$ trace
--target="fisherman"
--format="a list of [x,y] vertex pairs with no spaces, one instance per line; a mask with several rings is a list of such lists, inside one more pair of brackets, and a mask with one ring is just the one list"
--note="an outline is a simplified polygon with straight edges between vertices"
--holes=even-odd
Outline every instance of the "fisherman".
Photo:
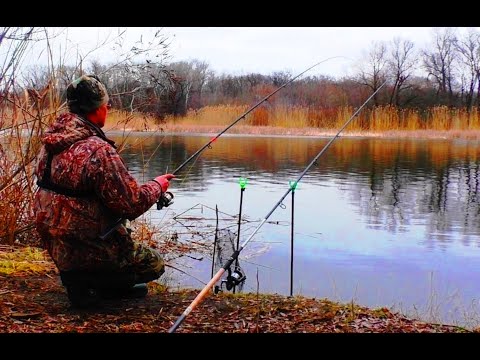
[[131,297],[144,297],[148,291],[146,283],[159,278],[164,272],[164,261],[157,251],[132,240],[131,231],[123,221],[106,239],[99,238],[120,218],[132,220],[145,213],[167,190],[174,174],[165,174],[139,185],[130,173],[116,150],[115,144],[102,130],[110,107],[109,98],[106,88],[95,75],[84,75],[70,83],[67,89],[68,112],[62,113],[41,137],[42,146],[35,172],[39,188],[35,196],[34,206],[37,230],[45,247],[59,270],[61,279],[72,305],[76,307],[87,307],[97,304],[104,299]]

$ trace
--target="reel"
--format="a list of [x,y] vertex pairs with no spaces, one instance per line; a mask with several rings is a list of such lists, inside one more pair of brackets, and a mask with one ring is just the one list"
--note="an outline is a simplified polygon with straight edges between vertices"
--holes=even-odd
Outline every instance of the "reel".
[[223,291],[223,285],[225,282],[226,288],[228,291],[232,290],[234,286],[237,286],[243,283],[246,279],[246,275],[239,268],[235,269],[236,270],[232,272],[230,268],[228,268],[228,273],[227,278],[222,280],[219,287],[217,284],[214,289],[214,293],[217,294]]
[[168,192],[162,193],[162,194],[157,202],[157,210],[161,210],[163,207],[167,207],[171,205],[174,201],[173,200],[174,196],[173,193],[166,191]]

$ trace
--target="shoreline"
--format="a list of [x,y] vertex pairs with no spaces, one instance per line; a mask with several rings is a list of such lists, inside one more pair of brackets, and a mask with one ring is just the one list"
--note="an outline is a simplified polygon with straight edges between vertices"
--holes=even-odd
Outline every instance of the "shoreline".
[[[457,140],[480,141],[480,130],[389,130],[380,132],[364,131],[346,130],[339,135],[339,137],[398,139],[426,139]],[[227,137],[247,136],[250,137],[296,137],[319,138],[327,138],[335,136],[339,130],[333,130],[309,128],[286,128],[270,127],[248,126],[243,125],[232,129],[221,135]],[[111,127],[105,126],[104,132],[112,135],[133,134],[138,136],[145,135],[151,135],[156,133],[164,135],[179,136],[187,135],[190,136],[210,136],[218,134],[223,131],[226,127],[214,126],[187,126],[161,127],[156,129],[144,130],[139,131],[133,128],[120,129],[117,127]]]
[[[58,271],[44,249],[32,247],[23,248],[5,246],[0,248],[0,280],[2,284],[0,291],[0,333],[166,333],[190,303],[198,296],[199,289],[172,290],[156,281],[148,282],[148,294],[142,299],[106,299],[96,307],[81,309],[71,308],[66,291],[61,281]],[[281,295],[249,292],[235,293],[222,292],[217,294],[208,294],[178,330],[179,333],[472,333],[479,332],[480,328],[423,321],[384,307],[369,308],[352,302],[342,303],[323,298],[313,298],[297,295],[290,297]]]

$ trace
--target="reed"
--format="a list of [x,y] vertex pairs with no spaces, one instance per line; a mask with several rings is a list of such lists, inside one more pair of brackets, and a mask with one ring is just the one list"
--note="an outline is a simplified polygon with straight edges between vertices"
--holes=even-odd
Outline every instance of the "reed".
[[36,188],[34,181],[34,169],[36,158],[40,148],[40,137],[46,126],[52,122],[61,108],[60,98],[52,80],[42,90],[35,90],[31,89],[23,91],[13,87],[8,88],[7,95],[0,104],[2,124],[0,139],[0,243],[12,244],[16,241],[23,240],[35,243],[36,234],[33,230],[33,199]]
[[[347,134],[361,131],[378,133],[396,131],[416,131],[421,130],[444,131],[457,131],[480,130],[480,117],[477,108],[470,112],[465,109],[450,109],[446,107],[435,107],[423,112],[416,109],[401,109],[391,106],[383,106],[372,109],[366,109],[359,114],[346,130]],[[263,128],[294,129],[336,130],[353,114],[355,109],[348,106],[333,108],[319,108],[279,105],[271,106],[267,104],[256,109],[247,116],[243,125]],[[226,126],[247,110],[247,105],[221,105],[217,106],[208,106],[198,110],[191,110],[183,117],[166,116],[164,128],[171,131],[182,131],[182,128],[217,129],[221,126]],[[276,133],[286,133],[285,130],[272,131]]]
[[159,120],[153,116],[148,114],[144,114],[139,112],[131,112],[119,110],[113,110],[108,114],[104,128],[105,131],[113,130],[117,130],[148,131],[155,131],[162,130],[162,126],[164,126],[164,121]]
[[178,127],[194,125],[199,126],[226,126],[243,113],[248,110],[248,105],[227,105],[207,106],[197,110],[189,110],[186,115],[182,117],[170,115],[165,118],[165,122],[168,127],[174,129]]

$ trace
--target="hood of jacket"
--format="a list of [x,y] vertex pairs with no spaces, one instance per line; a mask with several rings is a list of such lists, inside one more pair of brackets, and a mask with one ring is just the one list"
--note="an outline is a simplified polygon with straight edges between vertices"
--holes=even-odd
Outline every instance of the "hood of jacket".
[[105,133],[100,128],[89,121],[81,118],[77,115],[73,113],[66,113],[59,116],[55,122],[48,129],[42,137],[41,141],[47,151],[54,154],[57,154],[68,148],[73,144],[79,141],[87,138],[91,136],[98,136],[107,142],[115,148],[116,146],[114,141],[106,137]]
[[66,149],[76,142],[97,134],[85,121],[83,121],[76,115],[72,113],[66,113],[59,116],[55,122],[49,127],[42,137],[41,140],[47,151],[56,154]]

